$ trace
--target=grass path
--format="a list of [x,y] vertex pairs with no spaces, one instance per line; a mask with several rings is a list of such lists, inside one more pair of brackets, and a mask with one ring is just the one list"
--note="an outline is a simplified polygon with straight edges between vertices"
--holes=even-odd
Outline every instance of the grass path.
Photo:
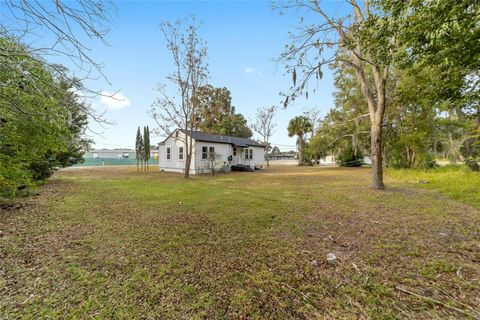
[[[458,318],[466,315],[478,316],[480,301],[480,213],[476,208],[450,199],[435,191],[419,189],[391,178],[387,179],[388,191],[380,192],[368,189],[369,171],[365,169],[273,167],[264,172],[195,177],[185,182],[179,175],[156,172],[137,173],[134,168],[105,168],[62,171],[40,190],[40,195],[24,202],[24,207],[18,210],[0,210],[0,318],[12,319],[67,318],[217,319],[356,318]],[[337,255],[337,262],[333,267],[324,262],[328,252]],[[445,305],[434,303],[418,296],[429,297]],[[417,296],[400,291],[398,287],[414,292]]]

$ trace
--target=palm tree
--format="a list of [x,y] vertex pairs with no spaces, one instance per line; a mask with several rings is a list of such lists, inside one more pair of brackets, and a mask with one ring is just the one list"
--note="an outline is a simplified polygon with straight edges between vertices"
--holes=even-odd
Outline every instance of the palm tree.
[[288,127],[288,133],[289,137],[294,137],[292,136],[297,135],[297,139],[298,157],[298,164],[301,165],[303,164],[303,158],[304,138],[304,134],[312,131],[312,125],[307,117],[303,116],[298,116],[290,120]]

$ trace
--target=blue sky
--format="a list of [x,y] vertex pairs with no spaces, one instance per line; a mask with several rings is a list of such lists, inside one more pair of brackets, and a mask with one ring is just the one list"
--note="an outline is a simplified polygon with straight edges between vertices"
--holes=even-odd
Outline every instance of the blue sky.
[[[300,19],[297,14],[281,15],[271,9],[271,3],[266,1],[196,1],[192,2],[182,1],[171,2],[165,1],[116,1],[118,9],[111,31],[107,37],[110,46],[106,47],[98,43],[92,43],[92,56],[99,61],[103,61],[105,66],[103,70],[112,85],[101,79],[86,83],[92,88],[112,93],[118,91],[125,99],[125,103],[102,101],[98,98],[92,103],[99,108],[108,108],[106,115],[108,119],[116,121],[116,125],[102,129],[102,136],[92,135],[97,148],[133,147],[137,126],[149,125],[152,129],[156,125],[147,112],[155,98],[154,88],[161,83],[169,85],[165,77],[173,68],[170,55],[166,48],[159,27],[160,21],[173,21],[194,15],[203,23],[199,34],[208,43],[210,82],[213,86],[226,87],[231,91],[233,106],[248,119],[254,119],[257,107],[263,106],[280,105],[281,98],[278,92],[287,90],[291,84],[291,77],[283,75],[283,66],[275,63],[272,58],[277,57],[288,42],[287,36]],[[333,80],[331,70],[324,70],[324,78],[319,82],[315,95],[311,94],[308,101],[299,99],[293,106],[278,111],[276,118],[277,127],[271,141],[285,150],[292,149],[295,144],[294,138],[288,138],[287,130],[288,121],[293,117],[302,113],[305,107],[314,107],[320,109],[324,115],[332,105]],[[326,4],[333,8],[340,6],[339,2],[330,2]],[[100,131],[97,125],[92,124],[93,131]],[[152,142],[159,142],[161,137],[153,137]]]

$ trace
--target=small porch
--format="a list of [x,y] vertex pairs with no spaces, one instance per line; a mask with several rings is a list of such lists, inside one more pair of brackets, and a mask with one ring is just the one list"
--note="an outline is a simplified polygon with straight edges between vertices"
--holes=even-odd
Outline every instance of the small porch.
[[230,162],[230,165],[242,165],[251,166],[252,164],[253,154],[253,150],[247,146],[233,146],[232,159]]

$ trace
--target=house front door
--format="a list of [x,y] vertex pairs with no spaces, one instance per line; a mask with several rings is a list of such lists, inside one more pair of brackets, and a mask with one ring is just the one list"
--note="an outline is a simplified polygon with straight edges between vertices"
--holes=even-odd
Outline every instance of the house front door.
[[252,149],[245,148],[243,149],[242,150],[242,154],[241,163],[245,165],[250,165],[251,163],[251,159],[250,159],[253,153]]
[[233,151],[232,164],[237,165],[242,163],[242,160],[241,162],[243,154],[242,152],[242,148],[237,147],[233,147]]

